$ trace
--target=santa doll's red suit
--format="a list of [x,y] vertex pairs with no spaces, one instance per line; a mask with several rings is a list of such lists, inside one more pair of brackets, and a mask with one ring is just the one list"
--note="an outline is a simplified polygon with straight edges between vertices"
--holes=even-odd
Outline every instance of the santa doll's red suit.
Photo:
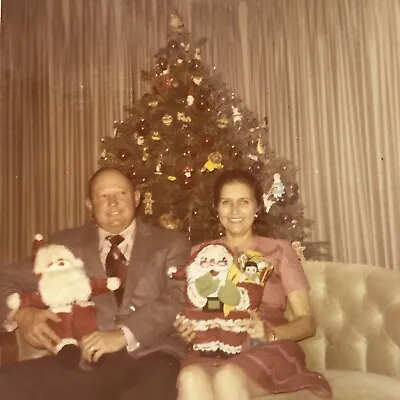
[[33,269],[38,279],[38,290],[27,292],[11,294],[6,301],[12,311],[24,307],[47,308],[59,316],[61,322],[48,321],[49,325],[62,340],[56,345],[55,351],[57,355],[66,345],[78,346],[79,341],[85,336],[97,330],[96,311],[90,297],[118,289],[120,285],[120,279],[115,277],[100,279],[93,279],[88,277],[85,272],[83,262],[78,258],[65,246],[53,244],[45,245],[41,236],[37,234],[33,247],[36,253],[34,257],[34,265]]

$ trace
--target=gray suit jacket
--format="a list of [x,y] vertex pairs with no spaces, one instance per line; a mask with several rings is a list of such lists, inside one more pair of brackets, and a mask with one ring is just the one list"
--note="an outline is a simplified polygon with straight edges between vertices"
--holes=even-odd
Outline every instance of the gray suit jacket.
[[[169,279],[167,275],[168,268],[172,266],[180,266],[190,254],[190,243],[183,234],[166,230],[148,225],[137,220],[135,239],[129,263],[124,297],[119,310],[112,292],[93,297],[97,310],[98,322],[100,330],[114,329],[120,324],[127,326],[140,343],[139,349],[130,354],[136,357],[159,350],[175,354],[179,356],[183,354],[184,345],[174,332],[173,324],[175,317],[183,308],[183,282]],[[66,230],[56,233],[49,242],[66,245],[75,255],[83,260],[88,276],[96,278],[105,278],[106,274],[99,255],[98,231],[94,224],[88,224],[81,227]],[[6,296],[14,291],[37,290],[37,280],[32,271],[32,262],[28,259],[19,263],[0,269],[0,321],[4,321],[10,311],[5,304]]]

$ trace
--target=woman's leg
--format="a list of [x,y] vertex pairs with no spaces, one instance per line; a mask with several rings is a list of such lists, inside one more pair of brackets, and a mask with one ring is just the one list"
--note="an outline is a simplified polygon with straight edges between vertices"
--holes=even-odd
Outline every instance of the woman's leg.
[[215,400],[212,383],[212,372],[210,368],[198,365],[190,365],[185,367],[180,371],[177,382],[178,392],[178,400]]
[[241,368],[235,365],[227,364],[216,369],[216,370],[213,376],[213,384],[215,396],[215,400],[250,400],[251,398],[249,391],[248,384],[249,379]]

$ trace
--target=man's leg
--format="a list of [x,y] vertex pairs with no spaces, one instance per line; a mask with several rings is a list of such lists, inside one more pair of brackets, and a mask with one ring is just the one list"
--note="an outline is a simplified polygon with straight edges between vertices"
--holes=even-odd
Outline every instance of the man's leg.
[[103,363],[91,371],[75,370],[64,366],[57,361],[55,357],[49,356],[38,359],[20,362],[0,368],[0,389],[1,397],[8,400],[72,400],[105,400],[114,399],[120,389],[122,392],[122,386],[126,379],[128,370],[124,367],[126,363],[121,364],[118,360],[113,359]]
[[120,398],[120,400],[177,400],[177,391],[176,387],[178,374],[180,369],[180,360],[174,356],[163,352],[156,352],[132,361],[134,366],[131,371],[132,377],[132,384],[130,388],[124,391],[124,393]]

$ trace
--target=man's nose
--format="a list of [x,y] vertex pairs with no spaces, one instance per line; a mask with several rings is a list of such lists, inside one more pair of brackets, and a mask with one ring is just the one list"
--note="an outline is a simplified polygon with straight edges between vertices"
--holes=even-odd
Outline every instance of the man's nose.
[[109,196],[108,194],[107,201],[108,205],[115,205],[117,202],[117,196],[114,194],[110,194]]

